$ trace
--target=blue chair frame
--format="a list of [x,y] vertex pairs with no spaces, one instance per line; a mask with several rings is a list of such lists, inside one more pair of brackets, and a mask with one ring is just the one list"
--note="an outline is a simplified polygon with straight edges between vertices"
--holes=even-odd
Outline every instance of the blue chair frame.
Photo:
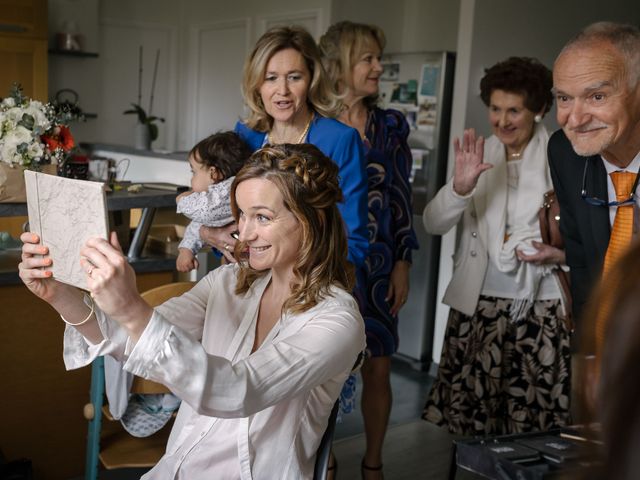
[[102,410],[104,398],[104,388],[105,383],[104,372],[104,358],[100,355],[92,363],[90,395],[90,401],[93,407],[93,417],[89,422],[88,426],[87,449],[85,463],[85,480],[98,480],[98,469],[100,445],[100,437],[102,418]]

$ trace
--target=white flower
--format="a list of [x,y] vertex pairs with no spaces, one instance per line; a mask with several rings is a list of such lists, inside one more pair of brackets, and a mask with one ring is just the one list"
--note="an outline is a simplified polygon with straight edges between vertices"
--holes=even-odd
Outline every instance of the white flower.
[[[28,165],[33,158],[28,155],[29,147],[34,141],[31,131],[22,126],[17,126],[16,128],[6,133],[1,140],[0,151],[0,156],[5,162],[12,163],[18,163],[22,165]],[[23,154],[19,151],[23,149]]]
[[3,107],[10,108],[15,106],[16,104],[15,100],[11,97],[7,97],[2,100],[1,107]]
[[57,160],[64,158],[65,152],[48,152],[40,136],[52,131],[55,126],[56,113],[54,107],[50,104],[44,104],[40,101],[28,99],[23,96],[21,90],[12,90],[11,95],[0,101],[0,161],[11,164],[16,163],[27,167],[33,162]]
[[44,107],[41,102],[31,101],[29,105],[25,108],[24,112],[34,118],[34,126],[33,131],[38,135],[40,135],[47,131],[51,127],[51,123],[45,114]]

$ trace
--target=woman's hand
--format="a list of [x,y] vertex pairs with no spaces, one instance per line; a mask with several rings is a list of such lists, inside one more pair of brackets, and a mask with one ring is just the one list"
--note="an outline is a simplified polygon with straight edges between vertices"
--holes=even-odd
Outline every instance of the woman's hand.
[[137,291],[135,273],[122,252],[116,234],[112,231],[109,242],[100,238],[92,238],[87,241],[81,250],[81,263],[88,275],[87,282],[89,290],[96,304],[101,310],[128,330],[132,339],[136,341],[142,333],[152,315],[153,310],[142,298]]
[[55,301],[58,292],[66,288],[72,288],[53,279],[53,271],[46,269],[52,266],[53,262],[49,255],[49,251],[48,247],[41,245],[39,236],[34,233],[28,232],[21,234],[20,238],[23,243],[22,250],[21,261],[18,266],[19,270],[19,275],[22,281],[30,291],[38,297],[50,304]]
[[526,254],[516,248],[516,255],[521,261],[533,263],[538,265],[547,264],[555,264],[562,265],[566,263],[565,251],[543,243],[542,242],[532,241],[532,246],[538,251],[533,254]]
[[390,276],[390,280],[389,289],[385,300],[390,303],[392,299],[393,301],[390,309],[390,313],[395,316],[407,301],[409,290],[409,269],[411,265],[410,263],[404,260],[398,260],[395,263]]
[[480,136],[476,138],[475,129],[466,129],[463,134],[462,146],[458,137],[454,138],[455,167],[453,187],[455,192],[459,195],[463,196],[469,194],[476,186],[479,176],[485,171],[493,167],[492,164],[483,162],[484,149],[484,138]]
[[237,231],[237,225],[233,223],[224,227],[214,227],[200,226],[200,237],[205,243],[214,247],[222,253],[229,262],[233,263],[237,262],[233,256],[233,252],[237,241],[231,234]]

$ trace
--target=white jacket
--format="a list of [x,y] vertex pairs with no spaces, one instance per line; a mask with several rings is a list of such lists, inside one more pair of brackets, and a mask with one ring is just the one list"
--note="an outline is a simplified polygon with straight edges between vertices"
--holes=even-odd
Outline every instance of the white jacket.
[[[453,189],[453,179],[451,179],[426,206],[423,212],[423,223],[428,233],[436,235],[442,235],[446,233],[454,226],[460,224],[456,234],[456,242],[457,248],[453,258],[454,273],[444,295],[443,302],[453,308],[469,316],[475,311],[488,265],[487,239],[481,235],[478,223],[478,217],[473,198],[485,194],[484,189],[479,182],[475,190],[468,195],[463,197],[455,193]],[[491,169],[482,175],[489,175]]]
[[[503,245],[507,203],[507,163],[504,157],[504,146],[493,135],[485,143],[485,159],[494,165],[479,177],[476,187],[469,195],[461,196],[454,192],[452,178],[427,205],[423,213],[423,222],[428,233],[439,235],[447,233],[453,226],[458,225],[456,242],[457,248],[453,258],[454,272],[443,299],[444,303],[471,317],[475,311],[486,274],[490,255],[501,265],[505,265],[504,254],[511,257],[507,268],[527,268],[539,275],[547,275],[551,270],[551,266],[521,265],[515,256],[516,241]],[[521,237],[540,241],[537,213],[542,201],[543,195],[551,186],[546,159],[546,147],[548,136],[543,126],[538,126],[534,137],[525,150],[525,157],[518,188],[519,233],[511,235],[515,241]],[[532,296],[536,294],[538,283],[525,284],[524,291],[531,291]]]

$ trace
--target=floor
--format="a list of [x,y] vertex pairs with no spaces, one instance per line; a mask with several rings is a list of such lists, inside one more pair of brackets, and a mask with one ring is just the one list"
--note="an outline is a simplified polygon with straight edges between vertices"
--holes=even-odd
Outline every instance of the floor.
[[[420,479],[441,480],[449,478],[449,472],[453,437],[439,428],[419,419],[423,405],[433,380],[427,372],[415,370],[410,364],[399,358],[393,358],[391,380],[394,398],[388,433],[385,441],[384,462],[385,467],[384,471],[386,480]],[[347,480],[360,479],[360,463],[364,448],[363,427],[358,398],[358,409],[350,414],[343,416],[341,423],[337,424],[334,441],[334,453],[338,461],[337,478]],[[124,469],[100,472],[100,480],[131,480],[139,478],[145,470],[135,469]],[[478,477],[459,470],[453,477],[457,480],[470,480]],[[360,392],[360,378],[358,378],[358,392]],[[81,477],[71,480],[83,480]]]

